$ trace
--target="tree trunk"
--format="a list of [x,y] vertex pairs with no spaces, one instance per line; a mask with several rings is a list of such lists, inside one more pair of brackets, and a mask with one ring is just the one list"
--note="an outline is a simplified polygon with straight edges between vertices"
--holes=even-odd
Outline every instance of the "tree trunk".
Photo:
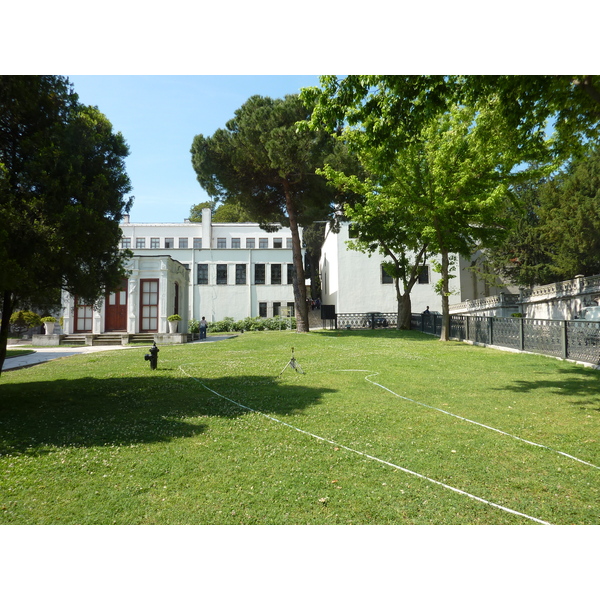
[[2,304],[2,310],[0,324],[0,376],[1,374],[3,365],[5,361],[7,353],[7,348],[10,320],[13,310],[13,302],[12,293],[8,291],[3,293]]
[[400,288],[398,279],[394,279],[395,283],[398,303],[397,328],[399,330],[410,330],[411,326],[411,320],[412,306],[410,294],[410,290],[401,295]]
[[306,298],[305,274],[304,270],[300,237],[295,207],[291,191],[286,181],[284,181],[284,185],[286,201],[286,208],[288,215],[292,241],[293,257],[293,261],[295,269],[295,276],[293,282],[293,287],[296,311],[297,333],[309,332],[308,309]]
[[442,280],[442,289],[441,293],[442,309],[442,327],[440,341],[448,341],[449,339],[450,322],[449,307],[449,256],[446,250],[441,250],[442,260],[441,270]]

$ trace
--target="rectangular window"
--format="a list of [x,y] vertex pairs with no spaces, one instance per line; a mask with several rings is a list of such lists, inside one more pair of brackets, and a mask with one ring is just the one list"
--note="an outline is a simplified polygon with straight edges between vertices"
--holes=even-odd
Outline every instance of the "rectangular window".
[[170,249],[174,248],[174,238],[165,238],[165,249]]
[[153,249],[156,249],[160,247],[160,239],[158,238],[151,238],[151,243],[150,247]]
[[382,284],[393,284],[393,279],[385,270],[383,265],[381,265],[381,280]]
[[280,249],[283,247],[283,242],[282,238],[274,238],[273,243],[273,248]]
[[281,314],[281,303],[279,302],[274,302],[273,305],[273,316],[280,316]]
[[286,238],[286,248],[288,249],[292,249],[293,247],[292,242],[292,238]]
[[182,249],[187,249],[188,247],[188,238],[179,238],[178,243],[179,241],[179,248]]
[[255,238],[246,238],[246,248],[249,249],[254,249],[255,247]]
[[263,318],[266,318],[267,316],[267,303],[265,302],[260,302],[259,305],[259,316]]
[[256,285],[265,284],[265,265],[263,264],[255,264],[255,283]]
[[75,327],[74,331],[77,333],[84,332],[92,332],[93,312],[93,307],[90,305],[79,305],[77,297],[75,299],[75,304],[76,308],[75,317]]
[[288,302],[287,304],[288,312],[288,316],[290,317],[294,317],[295,315],[295,303],[293,302]]
[[268,248],[268,238],[259,238],[259,247],[260,249],[264,249]]
[[418,283],[421,284],[428,284],[429,282],[429,265],[423,265],[419,273]]
[[208,285],[208,264],[198,264],[197,267],[198,285]]
[[198,238],[196,237],[194,238],[193,239],[193,245],[194,249],[202,249],[202,238]]
[[236,267],[236,285],[245,285],[246,283],[246,269],[247,265],[245,264],[237,264]]
[[287,267],[287,284],[293,284],[293,280],[295,272],[295,269],[293,264],[288,262]]
[[132,248],[131,247],[131,238],[127,237],[123,237],[121,241],[121,248],[126,249]]
[[227,247],[226,244],[226,238],[217,238],[217,248],[220,249],[224,249]]
[[217,280],[217,285],[227,285],[227,265],[225,264],[220,264],[216,266],[217,270],[217,274],[216,272]]
[[231,243],[231,247],[235,249],[238,249],[242,246],[240,246],[241,241],[240,238],[232,238]]
[[145,248],[145,244],[146,242],[145,238],[136,238],[136,247],[137,249],[141,249]]
[[158,331],[158,309],[159,295],[158,290],[159,283],[157,279],[151,280],[141,280],[141,323],[140,332],[154,332]]
[[281,284],[281,265],[279,264],[272,264],[271,267],[271,284]]

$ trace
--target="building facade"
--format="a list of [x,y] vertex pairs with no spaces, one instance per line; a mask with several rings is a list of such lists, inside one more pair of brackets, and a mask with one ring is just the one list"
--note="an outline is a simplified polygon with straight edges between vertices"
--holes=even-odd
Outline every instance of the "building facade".
[[[323,304],[334,305],[337,313],[367,313],[372,312],[395,313],[398,309],[394,280],[383,271],[382,264],[387,258],[377,253],[372,255],[348,249],[347,242],[351,239],[352,229],[348,223],[342,223],[339,233],[334,233],[328,226],[321,254],[320,265]],[[471,267],[478,256],[473,256],[468,260],[454,254],[451,258],[454,265],[453,277],[450,281],[450,303],[476,299],[507,289],[490,286],[478,277]],[[441,297],[434,289],[441,276],[434,268],[434,264],[442,262],[440,256],[430,255],[421,273],[419,279],[411,291],[412,312],[421,313],[428,307],[431,312],[441,312]]]
[[204,209],[201,223],[184,222],[171,224],[149,223],[131,223],[128,217],[121,223],[123,248],[131,249],[134,255],[128,267],[130,274],[119,289],[109,293],[100,307],[79,306],[76,298],[63,297],[63,332],[68,333],[104,333],[110,331],[125,331],[129,333],[166,333],[168,329],[168,315],[179,314],[182,318],[179,331],[186,332],[190,319],[199,320],[204,316],[210,323],[229,317],[239,320],[249,316],[270,317],[294,312],[293,269],[291,234],[287,227],[274,232],[266,232],[254,223],[212,223],[210,209]]

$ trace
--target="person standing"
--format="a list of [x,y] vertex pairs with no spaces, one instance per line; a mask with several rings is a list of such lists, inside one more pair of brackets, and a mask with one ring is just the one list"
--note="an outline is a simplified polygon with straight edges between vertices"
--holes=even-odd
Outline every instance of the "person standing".
[[206,335],[207,329],[208,324],[204,316],[203,316],[200,322],[199,328],[200,330],[200,340],[206,339]]

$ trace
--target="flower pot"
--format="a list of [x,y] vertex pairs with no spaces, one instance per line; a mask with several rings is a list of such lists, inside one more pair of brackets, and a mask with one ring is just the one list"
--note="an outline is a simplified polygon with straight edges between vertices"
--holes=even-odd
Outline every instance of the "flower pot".
[[177,331],[178,325],[178,321],[168,321],[169,329],[169,333],[173,334],[178,332]]
[[46,322],[45,324],[44,322],[45,330],[45,334],[48,335],[52,335],[54,330],[55,324],[54,322]]

